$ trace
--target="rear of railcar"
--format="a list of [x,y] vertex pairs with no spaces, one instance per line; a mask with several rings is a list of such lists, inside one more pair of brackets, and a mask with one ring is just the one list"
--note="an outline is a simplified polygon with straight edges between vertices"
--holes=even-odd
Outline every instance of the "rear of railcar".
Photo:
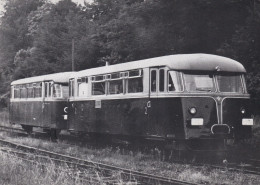
[[59,73],[28,78],[17,80],[11,83],[11,87],[10,110],[10,123],[14,124],[18,124],[22,126],[27,132],[31,132],[34,127],[40,127],[50,131],[52,130],[56,131],[57,130],[67,129],[67,109],[68,87],[68,80],[72,72],[67,72],[63,73]]

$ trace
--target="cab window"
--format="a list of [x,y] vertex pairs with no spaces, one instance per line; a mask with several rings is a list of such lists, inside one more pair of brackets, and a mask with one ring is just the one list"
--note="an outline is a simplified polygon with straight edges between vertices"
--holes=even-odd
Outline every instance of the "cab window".
[[189,92],[214,92],[215,90],[214,81],[213,79],[213,75],[207,74],[198,74],[188,73],[184,73],[184,81],[186,89]]
[[241,75],[237,74],[221,74],[216,76],[218,84],[219,90],[221,92],[226,92],[239,93],[243,93],[243,91],[242,80]]
[[179,72],[173,71],[169,71],[168,74],[168,91],[171,92],[179,92],[183,91],[182,83],[181,78],[181,74]]

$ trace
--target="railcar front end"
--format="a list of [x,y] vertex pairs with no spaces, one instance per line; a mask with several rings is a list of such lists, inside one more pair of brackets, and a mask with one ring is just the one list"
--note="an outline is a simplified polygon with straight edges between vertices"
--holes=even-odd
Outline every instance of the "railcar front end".
[[225,72],[204,72],[186,71],[182,73],[183,83],[186,92],[184,97],[181,97],[182,108],[185,139],[191,145],[196,147],[201,146],[204,144],[214,146],[213,144],[224,139],[235,139],[233,140],[249,139],[252,134],[253,117],[250,102],[249,96],[247,92],[243,73]]

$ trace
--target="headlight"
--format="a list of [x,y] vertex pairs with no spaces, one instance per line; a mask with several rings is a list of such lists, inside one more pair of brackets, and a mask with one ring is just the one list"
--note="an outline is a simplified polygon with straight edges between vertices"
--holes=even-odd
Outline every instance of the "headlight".
[[197,111],[195,107],[193,107],[189,108],[189,110],[190,114],[195,115]]
[[246,112],[245,108],[242,108],[240,109],[242,114],[245,114]]

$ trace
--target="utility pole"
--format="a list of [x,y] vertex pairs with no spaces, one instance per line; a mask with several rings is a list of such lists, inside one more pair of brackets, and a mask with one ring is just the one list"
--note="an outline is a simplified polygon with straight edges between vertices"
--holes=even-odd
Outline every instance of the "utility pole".
[[74,56],[74,52],[75,48],[74,43],[74,39],[72,39],[72,71],[75,71],[75,67]]

